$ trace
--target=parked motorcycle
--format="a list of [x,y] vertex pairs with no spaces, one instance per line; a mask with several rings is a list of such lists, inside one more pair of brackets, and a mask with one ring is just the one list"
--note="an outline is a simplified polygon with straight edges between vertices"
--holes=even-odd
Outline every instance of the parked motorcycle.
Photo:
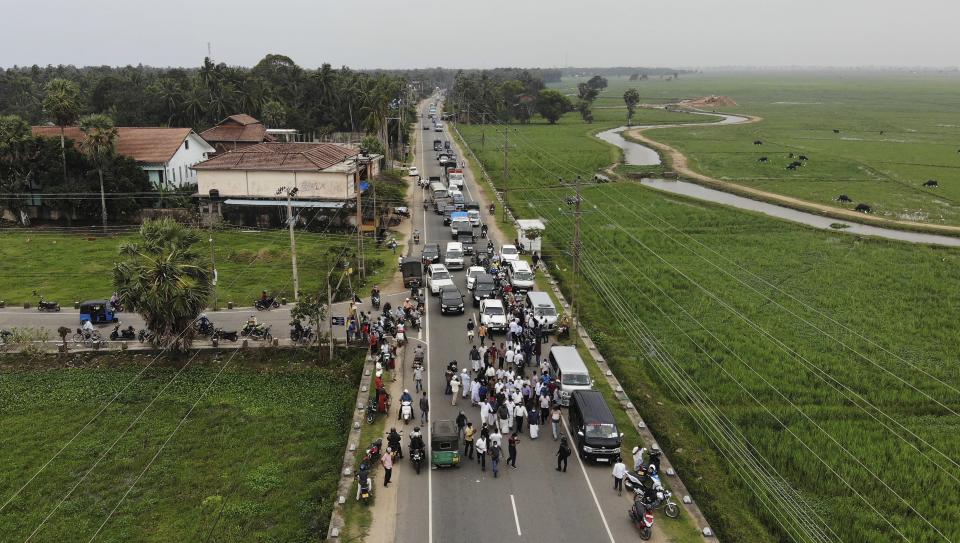
[[214,323],[204,316],[202,316],[195,322],[195,326],[197,334],[201,336],[212,336],[215,331]]
[[313,342],[316,336],[311,327],[303,327],[299,321],[294,321],[290,331],[290,338],[293,343],[308,345]]
[[212,334],[211,339],[221,340],[225,340],[235,342],[238,340],[238,333],[236,330],[230,331],[225,331],[221,328],[216,328]]
[[146,341],[152,342],[155,338],[155,333],[152,331],[144,328],[139,331],[137,335],[137,339],[142,343]]
[[83,330],[82,328],[77,328],[75,333],[72,338],[75,343],[82,344],[87,347],[91,347],[95,344],[98,344],[102,342],[102,337],[99,331],[93,330],[88,332]]
[[117,324],[114,328],[109,337],[111,341],[124,340],[133,340],[137,338],[137,335],[135,330],[132,326],[128,326],[125,330],[120,330],[120,324]]
[[671,518],[677,518],[680,513],[680,509],[677,503],[670,500],[672,493],[664,488],[657,477],[646,474],[634,472],[628,472],[624,480],[625,487],[634,493],[636,500],[640,500],[654,509],[664,508],[664,513]]
[[633,506],[628,511],[630,518],[634,525],[639,531],[639,537],[643,540],[649,540],[652,535],[652,528],[654,521],[654,517],[652,512],[652,508],[641,500],[636,500]]
[[272,340],[272,335],[270,331],[270,326],[262,324],[253,325],[249,324],[246,324],[240,333],[241,336],[256,340]]
[[274,309],[280,306],[279,302],[275,300],[275,298],[271,297],[264,300],[259,298],[254,301],[254,308],[260,311]]
[[379,459],[382,452],[382,439],[378,438],[369,445],[361,462],[367,465],[374,465]]
[[54,301],[48,301],[44,300],[43,296],[34,291],[34,296],[38,296],[39,300],[37,303],[37,307],[38,311],[57,312],[61,311],[61,307],[59,303]]
[[366,463],[361,462],[356,477],[356,479],[358,484],[356,501],[368,501],[372,493],[372,485]]

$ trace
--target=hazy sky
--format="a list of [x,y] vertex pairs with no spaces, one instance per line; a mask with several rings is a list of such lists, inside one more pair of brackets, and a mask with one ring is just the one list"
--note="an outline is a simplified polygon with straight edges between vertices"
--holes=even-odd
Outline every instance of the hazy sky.
[[950,66],[959,64],[960,34],[956,29],[960,6],[956,0],[683,0],[335,0],[163,0],[4,0],[0,39],[0,66],[37,64],[199,66],[211,41],[215,61],[250,66],[268,52],[288,54],[301,66],[314,67],[324,62],[358,68],[388,67],[604,66],[608,65],[691,67],[732,66]]

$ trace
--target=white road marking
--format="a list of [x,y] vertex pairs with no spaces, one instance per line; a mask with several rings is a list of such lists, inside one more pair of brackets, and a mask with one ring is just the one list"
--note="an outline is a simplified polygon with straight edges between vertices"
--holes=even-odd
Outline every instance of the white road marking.
[[[426,367],[427,381],[427,393],[428,403],[430,403],[431,377],[431,370],[429,335],[429,295],[424,295],[424,310],[422,332],[424,333],[426,345],[424,363]],[[432,484],[432,462],[428,471],[428,543],[433,543],[433,525],[432,521],[433,515]],[[427,443],[432,443],[431,437],[432,431],[430,422],[428,419],[426,426]],[[423,214],[424,230],[424,240],[428,240],[427,233],[427,213],[425,209]],[[421,134],[420,138],[421,156],[421,167],[423,167],[423,143],[424,139]],[[421,194],[425,199],[425,193],[421,189]]]
[[[574,454],[580,467],[591,494],[601,518],[601,520],[606,530],[608,536],[611,543],[616,543],[606,519],[586,470],[578,452],[574,452]],[[566,417],[561,417],[564,428],[572,442],[573,438],[567,422]]]
[[513,513],[517,530],[517,535],[522,536],[521,530],[518,517],[518,514],[515,502],[514,495],[511,493],[510,498],[513,510]]

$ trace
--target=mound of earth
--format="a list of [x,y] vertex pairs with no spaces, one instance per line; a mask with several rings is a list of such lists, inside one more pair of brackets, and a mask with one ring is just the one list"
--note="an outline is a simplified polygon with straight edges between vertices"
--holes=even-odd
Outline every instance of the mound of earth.
[[681,101],[680,106],[702,109],[707,109],[721,107],[734,107],[738,105],[734,100],[726,96],[720,96],[712,95],[694,99]]

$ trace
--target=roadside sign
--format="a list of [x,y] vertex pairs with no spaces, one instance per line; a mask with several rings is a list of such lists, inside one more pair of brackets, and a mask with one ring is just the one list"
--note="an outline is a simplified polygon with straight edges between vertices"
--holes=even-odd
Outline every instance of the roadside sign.
[[331,317],[331,326],[344,326],[345,324],[345,317],[341,316],[339,317]]

